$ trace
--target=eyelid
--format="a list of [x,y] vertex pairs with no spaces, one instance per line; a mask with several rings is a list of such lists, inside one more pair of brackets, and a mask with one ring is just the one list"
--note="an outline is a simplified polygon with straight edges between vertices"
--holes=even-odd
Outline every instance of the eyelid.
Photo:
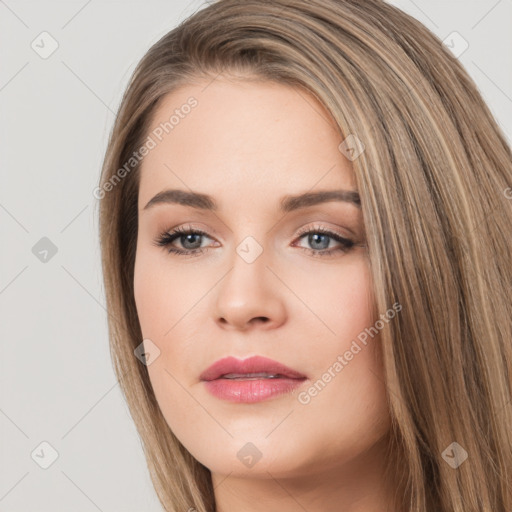
[[204,232],[205,236],[209,236],[212,234],[218,238],[221,236],[212,226],[204,227],[198,226],[191,222],[183,224],[177,224],[170,227],[161,231],[162,232],[170,233],[176,230],[185,231],[199,231]]
[[[312,221],[313,223],[310,222],[298,229],[296,228],[293,229],[285,235],[285,237],[294,236],[298,238],[307,233],[313,230],[317,230],[327,232],[331,232],[343,238],[351,237],[355,241],[358,237],[357,233],[348,227],[342,228],[349,233],[344,233],[339,226],[333,227],[320,223],[324,221]],[[222,238],[214,228],[205,228],[197,226],[189,222],[185,224],[173,226],[159,232],[163,234],[168,234],[178,230],[181,232],[185,232],[189,231],[200,232],[204,236],[211,238],[213,234],[217,239]]]
[[[312,251],[312,254],[318,253],[318,255],[324,254],[327,255],[343,249],[331,249],[319,251],[315,251],[312,249],[304,248],[299,245],[302,238],[312,233],[320,233],[333,239],[339,244],[350,247],[360,245],[357,240],[357,237],[348,237],[344,234],[339,232],[340,229],[330,228],[318,224],[314,225],[305,225],[296,232],[291,247],[299,247],[307,251]],[[179,226],[163,231],[153,243],[157,246],[163,247],[167,247],[182,236],[191,234],[195,234],[213,240],[213,245],[218,247],[217,242],[208,232],[200,228],[195,227],[189,224]],[[205,247],[187,250],[177,248],[174,252],[181,252],[185,255],[187,253],[191,254],[208,250],[212,245],[209,245]]]
[[347,228],[345,228],[349,233],[348,235],[342,232],[339,227],[327,227],[324,225],[318,223],[318,220],[317,223],[312,225],[308,224],[297,231],[296,237],[299,238],[303,235],[308,233],[314,231],[322,232],[326,234],[335,234],[340,237],[346,239],[349,237],[353,238],[355,240],[357,237],[355,233],[351,230]]

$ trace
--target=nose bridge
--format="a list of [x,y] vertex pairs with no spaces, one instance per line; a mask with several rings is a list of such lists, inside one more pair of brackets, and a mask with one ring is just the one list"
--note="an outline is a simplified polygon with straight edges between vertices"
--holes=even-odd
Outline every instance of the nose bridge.
[[262,256],[264,252],[263,241],[261,242],[251,235],[247,235],[236,247],[236,252],[239,258],[248,265],[251,265],[260,259],[260,265],[262,260],[266,260],[268,258]]
[[217,299],[217,319],[223,323],[245,329],[253,319],[263,320],[269,325],[281,322],[284,314],[284,306],[278,280],[273,279],[271,271],[267,268],[270,258],[263,246],[255,237],[248,235],[236,246],[230,264],[231,269],[220,284]]
[[253,297],[253,302],[263,293],[269,293],[270,291],[266,285],[268,284],[267,267],[269,256],[262,243],[257,240],[251,235],[247,235],[235,246],[235,250],[231,260],[231,270],[227,277],[229,284],[229,292],[232,297],[239,297],[240,302],[247,302],[249,297]]

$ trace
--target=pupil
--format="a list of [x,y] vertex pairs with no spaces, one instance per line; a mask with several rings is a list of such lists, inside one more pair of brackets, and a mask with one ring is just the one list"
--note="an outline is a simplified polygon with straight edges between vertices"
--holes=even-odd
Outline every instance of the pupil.
[[[320,244],[324,246],[322,247],[318,247],[316,248],[324,249],[328,248],[329,243],[328,238],[326,235],[320,234],[312,234],[314,235],[310,235],[310,243],[314,246],[315,243],[317,243],[317,238],[319,237],[323,237],[324,239],[324,243],[327,239],[327,244]],[[312,239],[313,241],[313,242],[311,241]]]
[[[195,247],[187,247],[186,244],[188,238],[191,237],[198,237],[202,235],[194,234],[187,234],[189,235],[184,235],[182,238],[182,243],[183,241],[183,237],[186,241],[183,245],[187,248],[197,248]],[[193,246],[193,241],[192,244]]]

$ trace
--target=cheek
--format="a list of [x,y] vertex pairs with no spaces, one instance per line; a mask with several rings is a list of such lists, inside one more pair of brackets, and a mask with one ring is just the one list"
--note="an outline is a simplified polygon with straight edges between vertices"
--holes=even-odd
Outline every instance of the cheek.
[[[325,433],[330,429],[334,440],[337,431],[343,430],[346,435],[363,443],[374,440],[387,431],[389,424],[389,416],[384,371],[381,358],[380,329],[376,327],[379,316],[374,307],[373,283],[368,262],[365,258],[354,258],[343,265],[319,268],[317,272],[304,275],[294,290],[314,314],[304,313],[300,322],[309,326],[302,330],[302,345],[294,347],[295,352],[300,352],[302,360],[309,361],[313,371],[311,387],[305,390],[299,400],[309,428],[318,429],[316,419],[327,413],[331,421],[322,427]],[[347,439],[341,435],[340,442]]]
[[294,282],[293,291],[302,303],[301,322],[308,322],[312,327],[316,323],[316,331],[323,344],[327,343],[330,347],[339,344],[341,349],[344,341],[355,337],[366,328],[371,326],[375,320],[374,301],[371,274],[368,261],[361,253],[347,258],[340,265],[319,265],[312,271],[305,271],[295,278],[289,277],[290,282]]
[[183,390],[183,386],[188,387],[196,381],[199,375],[191,369],[196,368],[198,340],[204,340],[205,336],[201,329],[206,312],[201,299],[212,285],[207,279],[198,278],[198,273],[181,271],[171,268],[166,258],[158,257],[151,251],[141,249],[137,254],[134,271],[134,297],[143,339],[148,339],[158,347],[160,354],[147,369],[158,401],[163,409],[172,405],[172,401],[189,401],[190,397]]
[[158,261],[166,258],[156,258],[143,250],[137,253],[134,275],[134,296],[143,338],[151,340],[160,350],[159,356],[146,368],[158,403],[171,429],[181,440],[192,433],[191,425],[196,425],[200,420],[204,421],[200,410],[195,409],[196,404],[188,393],[188,389],[193,383],[193,375],[187,374],[187,369],[191,367],[190,361],[194,361],[194,346],[192,342],[194,335],[188,328],[192,325],[186,314],[197,301],[195,290],[198,286],[190,283],[181,272],[169,272],[169,268]]
[[172,335],[172,331],[180,328],[179,322],[183,321],[187,323],[185,316],[204,294],[208,282],[182,271],[170,268],[166,258],[156,257],[147,250],[143,249],[137,252],[134,273],[134,296],[141,329],[144,337],[163,340]]

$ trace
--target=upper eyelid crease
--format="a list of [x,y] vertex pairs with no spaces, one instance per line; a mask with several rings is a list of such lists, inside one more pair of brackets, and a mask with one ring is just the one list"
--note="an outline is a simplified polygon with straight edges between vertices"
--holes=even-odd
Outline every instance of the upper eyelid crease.
[[[305,208],[329,201],[341,201],[352,205],[360,209],[361,205],[359,193],[354,190],[325,190],[327,191],[309,192],[296,195],[292,195],[284,196],[279,203],[281,212],[286,213],[303,208]],[[152,207],[158,204],[178,204],[198,209],[212,211],[218,211],[218,205],[212,197],[205,194],[175,189],[169,189],[158,193],[147,203],[143,210],[147,210]]]

